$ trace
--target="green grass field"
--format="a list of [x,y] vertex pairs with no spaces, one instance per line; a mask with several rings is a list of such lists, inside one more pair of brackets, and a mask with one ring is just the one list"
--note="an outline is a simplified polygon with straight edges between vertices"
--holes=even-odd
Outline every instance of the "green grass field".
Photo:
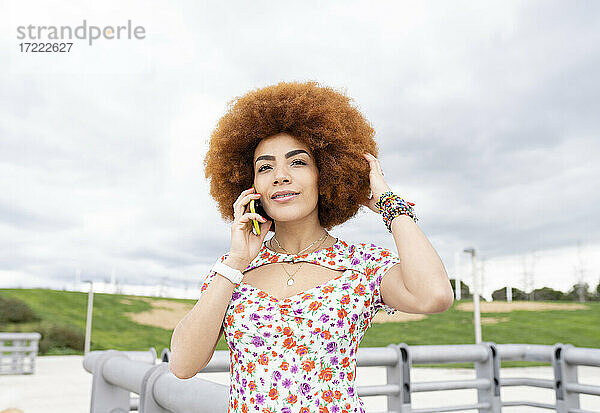
[[[482,313],[482,318],[489,317],[508,319],[497,324],[482,325],[482,340],[498,343],[523,343],[552,345],[559,342],[580,347],[600,348],[600,302],[585,303],[586,310],[526,311],[515,311],[503,313]],[[151,310],[151,305],[138,297],[95,293],[94,300],[93,326],[91,349],[96,350],[112,349],[123,350],[145,350],[154,346],[159,353],[165,347],[169,347],[171,330],[139,324],[129,319],[125,313],[137,313]],[[459,302],[455,302],[454,306],[444,313],[428,315],[424,320],[398,323],[373,324],[366,333],[360,347],[375,347],[404,342],[409,345],[454,344],[474,344],[473,314],[455,309]],[[84,331],[87,306],[87,293],[37,289],[0,289],[0,295],[24,300],[45,322],[75,326]],[[35,331],[39,322],[21,324],[5,324],[1,331]],[[519,362],[503,362],[501,367],[543,365],[539,363]],[[53,347],[48,354],[78,354],[78,351]],[[149,297],[154,300],[168,300],[193,304],[194,300],[168,299]],[[216,349],[227,350],[226,344],[222,337]],[[452,367],[472,367],[470,363]]]

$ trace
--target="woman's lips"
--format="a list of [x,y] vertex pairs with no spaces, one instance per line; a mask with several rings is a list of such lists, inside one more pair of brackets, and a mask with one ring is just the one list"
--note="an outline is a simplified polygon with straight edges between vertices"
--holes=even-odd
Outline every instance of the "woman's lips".
[[290,201],[299,195],[300,194],[296,194],[294,195],[287,195],[283,197],[273,198],[271,199],[274,201],[280,203],[284,203]]

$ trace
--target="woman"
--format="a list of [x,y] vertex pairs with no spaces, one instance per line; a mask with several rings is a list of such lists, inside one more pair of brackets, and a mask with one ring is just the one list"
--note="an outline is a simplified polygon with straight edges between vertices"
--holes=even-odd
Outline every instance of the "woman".
[[[172,335],[170,369],[179,378],[191,378],[209,362],[223,332],[231,352],[229,412],[364,412],[363,403],[356,393],[356,348],[379,308],[388,312],[433,313],[445,311],[454,303],[452,289],[440,258],[417,225],[412,206],[390,191],[378,161],[373,129],[345,95],[312,82],[302,83],[290,82],[258,89],[238,98],[221,120],[212,135],[205,163],[207,177],[211,177],[211,195],[216,199],[223,218],[232,221],[230,251],[219,258],[202,285],[201,294],[194,308],[179,322]],[[380,214],[398,249],[398,253],[367,243],[350,244],[327,233],[332,227],[343,223],[356,214],[362,204]],[[266,218],[249,210],[250,200],[260,200]],[[260,222],[260,235],[254,234],[252,219]],[[270,239],[264,240],[269,232],[275,232]]]

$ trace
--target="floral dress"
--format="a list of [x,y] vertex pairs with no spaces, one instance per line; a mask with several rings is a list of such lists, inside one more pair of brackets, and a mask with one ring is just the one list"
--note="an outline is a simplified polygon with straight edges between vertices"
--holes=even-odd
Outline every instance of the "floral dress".
[[[355,385],[356,371],[356,354],[359,344],[375,313],[381,308],[391,315],[397,310],[383,303],[380,294],[381,278],[389,268],[400,262],[399,257],[388,249],[365,243],[349,244],[339,239],[333,246],[307,254],[296,256],[272,251],[264,245],[256,257],[244,271],[266,264],[280,262],[307,262],[338,270],[340,275],[322,284],[287,298],[279,299],[243,281],[235,287],[223,322],[225,338],[230,350],[230,395],[228,412],[290,413],[295,412],[343,413],[364,412],[363,402],[358,396]],[[200,289],[202,294],[216,273],[211,271]],[[226,253],[220,260],[225,261]]]

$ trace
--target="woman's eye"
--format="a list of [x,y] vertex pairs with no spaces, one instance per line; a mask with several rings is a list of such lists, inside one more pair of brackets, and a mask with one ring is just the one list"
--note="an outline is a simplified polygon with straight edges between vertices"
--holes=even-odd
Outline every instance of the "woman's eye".
[[[306,165],[306,163],[304,161],[297,159],[293,161],[292,164],[293,165],[297,163],[301,165]],[[258,172],[261,172],[266,169],[263,168],[270,168],[270,166],[268,165],[262,165],[258,170]]]

